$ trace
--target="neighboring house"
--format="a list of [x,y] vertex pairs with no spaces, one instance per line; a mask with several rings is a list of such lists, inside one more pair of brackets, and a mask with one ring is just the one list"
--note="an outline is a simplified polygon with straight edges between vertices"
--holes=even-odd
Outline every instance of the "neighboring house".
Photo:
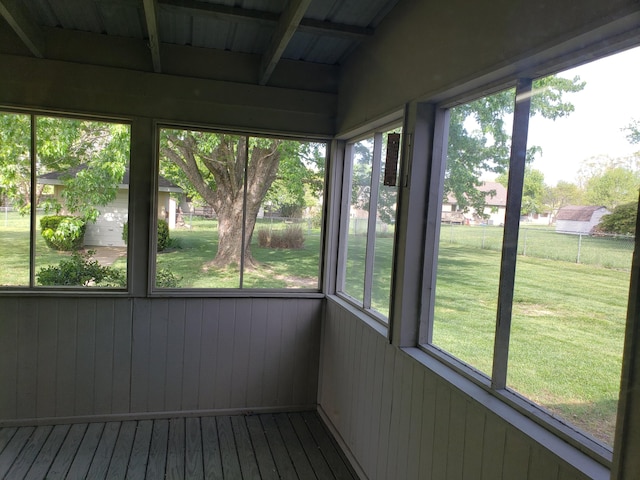
[[606,214],[611,213],[603,206],[566,206],[559,209],[556,218],[556,224],[555,231],[559,233],[580,234],[590,234],[595,226],[599,224],[601,217]]
[[[88,222],[85,235],[84,246],[125,246],[122,236],[123,226],[128,218],[128,211],[129,169],[127,169],[123,177],[122,183],[118,185],[116,196],[110,203],[102,207],[98,207],[100,213],[95,223]],[[175,228],[176,208],[176,202],[171,197],[171,193],[183,193],[182,188],[159,176],[158,181],[158,218],[167,219],[171,228]],[[63,171],[53,172],[39,176],[38,180],[40,184],[54,185],[54,197],[64,205],[61,193],[65,188],[64,179],[74,176],[86,166],[82,165]]]
[[505,220],[507,190],[501,183],[488,181],[477,187],[479,191],[486,192],[485,201],[484,215],[480,216],[473,208],[469,207],[466,212],[461,209],[454,195],[450,193],[447,198],[443,203],[442,208],[441,221],[448,223],[485,223],[491,225],[503,225]]

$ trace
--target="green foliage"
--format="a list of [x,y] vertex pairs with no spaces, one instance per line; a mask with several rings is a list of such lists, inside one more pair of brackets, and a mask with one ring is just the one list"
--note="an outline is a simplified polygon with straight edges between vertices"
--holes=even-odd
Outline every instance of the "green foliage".
[[82,219],[78,217],[68,216],[59,216],[45,216],[40,219],[41,234],[48,246],[53,249],[67,251],[76,250],[82,246],[87,223]]
[[274,231],[262,228],[258,230],[258,242],[260,247],[267,248],[298,249],[303,248],[305,240],[304,234],[302,228],[299,226],[287,226],[285,230],[281,231]]
[[[54,172],[66,172],[63,182],[62,200],[67,211],[76,213],[92,221],[99,215],[96,207],[105,205],[115,198],[117,186],[121,182],[128,163],[130,137],[129,126],[102,122],[76,120],[64,118],[37,116],[35,129],[36,137],[36,176]],[[31,179],[31,119],[29,115],[8,114],[0,114],[0,182],[3,186],[3,193],[25,214],[30,206]],[[38,205],[44,189],[36,188],[36,201]],[[56,204],[52,210],[59,210],[62,205]]]
[[633,144],[640,144],[640,120],[634,119],[628,126],[622,129],[628,131],[627,137],[628,141]]
[[156,272],[156,288],[178,288],[183,277],[176,276],[170,269],[166,268],[162,268]]
[[[522,198],[521,211],[521,215],[529,215],[543,212],[545,190],[544,175],[540,170],[535,169],[526,165],[525,169]],[[508,176],[506,172],[496,177],[496,181],[500,183],[506,188],[508,183]]]
[[638,190],[640,186],[640,173],[620,166],[606,168],[602,173],[595,174],[587,180],[585,187],[585,198],[589,205],[601,205],[606,207],[611,210],[615,209],[619,205],[635,201],[638,197]]
[[[171,245],[172,241],[170,237],[170,233],[168,223],[162,219],[158,219],[157,232],[157,251],[162,251]],[[127,245],[128,241],[128,222],[123,223],[122,239]]]
[[[500,174],[507,171],[510,153],[510,135],[505,129],[505,118],[513,113],[515,102],[515,89],[509,89],[451,109],[444,189],[444,195],[453,194],[461,208],[473,207],[477,212],[482,212],[485,204],[485,193],[475,188],[481,184],[480,176],[488,171]],[[564,94],[582,91],[585,85],[577,76],[572,79],[551,76],[534,81],[531,109],[531,115],[540,115],[545,118],[554,119],[568,115],[574,111],[574,105],[563,100]],[[535,146],[528,148],[527,157],[530,162],[541,148]],[[534,203],[527,208],[536,208]]]
[[603,216],[596,229],[601,232],[626,235],[635,235],[637,215],[638,202],[632,202],[620,205],[615,208],[612,213]]
[[170,245],[170,236],[168,223],[164,220],[159,219],[157,227],[157,250],[162,251]]
[[59,266],[49,266],[45,268],[41,268],[36,275],[38,284],[46,286],[84,286],[113,287],[126,287],[126,279],[120,270],[105,266],[101,266],[96,260],[92,260],[92,256],[96,252],[91,250],[84,254],[75,252],[68,258],[60,261]]
[[583,194],[582,190],[575,184],[565,181],[559,181],[555,187],[544,186],[543,203],[550,211],[556,211],[565,206],[570,205],[579,205],[583,204],[582,198]]

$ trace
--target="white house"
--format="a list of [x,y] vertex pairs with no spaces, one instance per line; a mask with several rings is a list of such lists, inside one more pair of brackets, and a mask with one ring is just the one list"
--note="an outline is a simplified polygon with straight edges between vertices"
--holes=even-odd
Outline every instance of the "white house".
[[[115,198],[108,204],[99,208],[100,213],[95,223],[88,223],[85,231],[84,246],[126,246],[122,238],[123,225],[127,222],[128,216],[129,182],[129,169],[127,169],[117,190]],[[171,193],[178,194],[184,192],[181,188],[159,175],[158,180],[158,218],[167,219],[170,228],[175,228],[176,201],[171,198]],[[38,181],[42,184],[54,186],[54,197],[60,201],[62,197],[62,192],[65,188],[64,179],[77,174],[85,165],[64,171],[53,172],[39,176]]]
[[504,225],[506,208],[507,190],[503,185],[497,182],[486,181],[476,188],[480,191],[486,192],[485,199],[485,206],[483,212],[483,216],[478,215],[476,211],[470,207],[465,211],[460,208],[457,200],[451,192],[443,203],[441,218],[443,222],[465,223],[486,223],[490,225]]
[[566,206],[559,209],[556,218],[556,226],[555,231],[559,233],[580,234],[590,234],[595,226],[598,225],[603,215],[610,213],[604,206]]

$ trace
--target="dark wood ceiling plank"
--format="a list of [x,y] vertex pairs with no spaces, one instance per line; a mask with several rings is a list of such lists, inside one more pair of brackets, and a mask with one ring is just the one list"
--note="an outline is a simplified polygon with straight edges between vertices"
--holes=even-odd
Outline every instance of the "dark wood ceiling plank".
[[157,7],[156,0],[143,0],[144,9],[147,28],[149,39],[149,47],[151,51],[154,72],[159,73],[161,72],[160,50],[160,42],[158,29],[157,12]]
[[268,81],[275,68],[297,28],[312,0],[291,0],[282,14],[271,39],[271,41],[262,58],[259,80],[259,85],[265,85]]
[[33,55],[39,58],[44,58],[45,45],[44,38],[41,30],[24,9],[22,2],[18,0],[0,0],[0,15],[3,17],[24,43]]

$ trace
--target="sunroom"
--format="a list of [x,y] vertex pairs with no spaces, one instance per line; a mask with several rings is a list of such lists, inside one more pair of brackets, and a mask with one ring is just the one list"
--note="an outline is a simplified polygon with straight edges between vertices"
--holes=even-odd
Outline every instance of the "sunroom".
[[[637,213],[640,151],[640,5],[636,0],[511,2],[482,1],[188,0],[0,0],[0,478],[121,478],[604,479],[640,478],[639,277],[635,229],[600,226],[588,234],[568,235],[555,231],[554,217],[562,206],[581,205]],[[120,211],[104,220],[126,243],[115,247],[84,246],[82,233],[113,201],[126,171],[128,188],[117,192]],[[43,175],[74,170],[56,196]],[[494,192],[485,185],[501,185],[500,222],[491,221]],[[457,221],[443,222],[443,202],[455,198]]]

